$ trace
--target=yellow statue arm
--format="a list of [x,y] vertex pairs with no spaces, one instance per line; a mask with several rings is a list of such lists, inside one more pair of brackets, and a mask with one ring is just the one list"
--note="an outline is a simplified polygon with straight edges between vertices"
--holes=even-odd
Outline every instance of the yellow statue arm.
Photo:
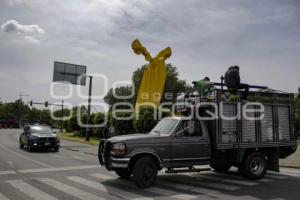
[[143,54],[145,56],[145,60],[149,61],[149,63],[152,59],[152,58],[150,54],[144,46],[142,46],[142,45],[138,39],[137,39],[133,41],[132,44],[132,48],[134,52],[138,55]]
[[171,56],[172,52],[171,48],[169,47],[166,48],[160,52],[159,53],[155,58],[156,59],[161,59],[165,60],[169,58]]

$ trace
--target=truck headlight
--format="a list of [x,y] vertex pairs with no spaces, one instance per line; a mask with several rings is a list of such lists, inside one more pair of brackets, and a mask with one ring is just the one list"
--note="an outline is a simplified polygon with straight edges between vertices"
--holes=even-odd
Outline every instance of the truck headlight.
[[114,144],[113,144],[111,152],[112,155],[117,156],[125,155],[126,153],[126,145],[123,143],[116,143]]

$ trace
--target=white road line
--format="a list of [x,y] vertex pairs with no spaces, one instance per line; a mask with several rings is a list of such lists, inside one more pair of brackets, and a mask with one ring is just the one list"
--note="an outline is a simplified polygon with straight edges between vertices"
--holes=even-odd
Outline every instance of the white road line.
[[258,180],[257,181],[257,182],[261,182],[265,183],[274,182],[274,180],[273,179],[263,178]]
[[[170,195],[176,193],[175,191],[167,190],[160,188],[155,187],[151,187],[143,190],[146,191],[162,195]],[[98,173],[96,174],[91,174],[89,175],[103,180],[115,179],[116,177],[109,176],[102,174]],[[118,180],[118,184],[120,184],[128,187],[128,182],[125,182],[121,180]]]
[[231,185],[225,184],[214,182],[209,182],[205,181],[205,179],[203,178],[195,177],[191,174],[189,174],[187,175],[191,177],[191,178],[195,178],[197,180],[190,180],[189,182],[191,183],[200,185],[207,186],[219,189],[227,190],[231,191],[235,190],[240,189],[240,187]]
[[0,171],[0,175],[5,175],[14,174],[17,172],[10,170],[6,171]]
[[95,173],[97,174],[89,174],[90,176],[104,180],[109,180],[117,177],[114,177],[106,175],[99,173]]
[[87,160],[81,157],[77,156],[72,156],[73,159],[84,161],[88,161]]
[[32,159],[28,157],[14,151],[2,145],[0,145],[0,149],[1,148],[5,150],[18,156],[31,161],[35,163],[48,168],[52,168],[52,166],[46,164]]
[[0,194],[0,199],[3,200],[10,200],[8,198],[1,193]]
[[188,185],[176,183],[174,182],[161,180],[157,180],[157,183],[161,183],[160,184],[169,186],[177,189],[186,190],[190,190],[196,187]]
[[[170,196],[170,197],[178,199],[182,199],[180,195],[186,195],[185,197],[188,199],[192,199],[197,198],[197,196],[186,194],[178,193],[175,191],[161,188],[153,186],[152,187],[144,189],[144,191],[146,191],[157,194],[165,196]],[[99,174],[91,174],[89,175],[103,180],[115,179],[114,178],[116,177],[108,176],[103,174],[97,173]],[[125,185],[123,186],[127,187],[129,186],[127,181],[124,181],[120,179],[118,180],[118,184]]]
[[[101,183],[89,180],[76,176],[71,176],[66,178],[73,181],[77,183],[79,183],[92,188],[96,190],[101,191],[115,195],[119,196],[119,197],[131,200],[131,199],[136,198],[145,198],[145,197],[134,193],[123,190],[113,187],[106,185],[104,185]],[[151,198],[148,198],[146,199],[151,200]]]
[[37,180],[60,191],[61,191],[82,200],[104,200],[104,198],[100,197],[97,196],[79,189],[69,185],[63,183],[49,178],[38,178]]
[[205,179],[214,181],[223,182],[236,184],[240,185],[249,186],[257,185],[259,183],[249,181],[241,180],[229,179],[225,179],[221,177],[216,177],[208,175],[201,175],[197,177],[199,177],[199,178],[203,177]]
[[198,198],[197,196],[185,194],[175,194],[177,195],[173,195],[170,197],[182,200],[190,200]]
[[266,177],[276,179],[285,179],[289,177],[284,176],[280,176],[279,174],[279,176],[276,174],[272,174],[274,175],[267,174]]
[[11,185],[27,195],[32,198],[36,200],[41,200],[39,199],[48,200],[58,200],[58,199],[36,188],[25,182],[21,181],[18,182],[16,181],[12,182],[9,182],[10,184]]
[[65,159],[65,157],[58,155],[50,155],[53,157]]
[[78,170],[86,169],[99,168],[99,165],[83,165],[81,166],[75,166],[67,167],[47,168],[33,169],[17,170],[19,173],[35,173],[44,172],[61,171]]
[[215,190],[208,189],[200,187],[195,187],[195,188],[191,190],[191,191],[202,194],[214,194],[221,193],[219,191]]
[[202,178],[196,178],[196,179],[200,181],[199,182],[198,184],[206,186],[208,186],[220,189],[233,191],[234,190],[240,189],[240,187],[227,184],[220,183],[214,182],[206,182],[208,181],[203,182],[204,179]]

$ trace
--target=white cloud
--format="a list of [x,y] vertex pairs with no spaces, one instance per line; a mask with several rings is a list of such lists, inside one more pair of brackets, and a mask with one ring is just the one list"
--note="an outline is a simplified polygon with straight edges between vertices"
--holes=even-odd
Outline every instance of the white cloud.
[[40,25],[24,25],[15,20],[9,20],[1,25],[1,31],[5,33],[18,34],[24,35],[24,39],[29,42],[35,43],[39,42],[39,36],[45,34],[45,30],[38,26]]
[[24,39],[29,42],[32,43],[38,43],[41,42],[37,39],[31,36],[25,36]]
[[4,3],[8,4],[9,6],[13,6],[19,4],[21,4],[25,2],[25,0],[4,0]]

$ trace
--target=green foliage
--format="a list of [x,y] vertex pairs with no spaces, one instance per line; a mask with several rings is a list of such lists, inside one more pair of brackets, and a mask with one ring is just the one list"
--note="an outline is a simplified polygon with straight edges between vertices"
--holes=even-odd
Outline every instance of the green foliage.
[[[130,134],[135,132],[134,129],[133,123],[134,117],[132,117],[133,113],[131,112],[115,112],[115,113],[111,113],[111,125],[114,126],[115,130],[115,134],[119,135],[126,134]],[[115,117],[113,117],[113,114],[114,114]],[[119,118],[116,118],[117,117]]]
[[[116,103],[124,102],[128,102],[133,104],[133,101],[134,97],[127,99],[121,99],[115,98],[115,97],[113,93],[113,88],[111,88],[108,92],[104,98],[104,101],[111,106],[115,104]],[[132,92],[132,86],[130,85],[126,85],[128,86],[122,86],[115,88],[115,93],[116,95],[124,97],[125,96],[130,96]]]
[[147,106],[142,106],[144,107],[140,107],[140,108],[136,114],[135,121],[135,126],[136,132],[142,133],[146,133],[151,131],[154,126],[156,125],[157,121],[157,109],[156,111],[153,107]]
[[[91,120],[92,124],[99,125],[104,123],[105,119],[105,114],[103,113],[93,113],[91,116]],[[94,128],[93,131],[93,136],[100,137],[102,137],[103,131],[103,127],[96,127],[98,128]]]

